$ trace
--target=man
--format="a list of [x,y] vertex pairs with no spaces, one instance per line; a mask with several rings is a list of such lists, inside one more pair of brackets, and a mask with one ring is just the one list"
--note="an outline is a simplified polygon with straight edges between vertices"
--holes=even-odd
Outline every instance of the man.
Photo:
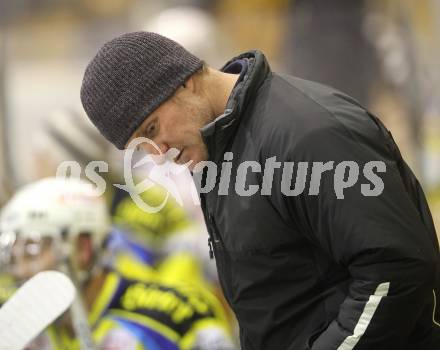
[[[81,91],[82,103],[89,117],[103,135],[121,150],[138,136],[148,137],[158,146],[155,150],[150,141],[141,145],[147,152],[164,153],[175,147],[178,151],[176,162],[182,164],[192,161],[191,167],[201,182],[201,201],[223,291],[239,322],[242,349],[337,350],[440,349],[440,313],[435,303],[439,296],[439,246],[427,203],[416,179],[402,158],[390,134],[378,120],[350,97],[323,85],[272,72],[263,54],[258,51],[246,52],[231,60],[220,70],[212,69],[176,43],[154,33],[137,32],[123,35],[105,44],[87,67]],[[195,165],[201,161],[212,161],[205,167]],[[291,181],[296,170],[296,181]]]
[[[72,179],[47,178],[29,185],[18,191],[2,211],[0,219],[0,251],[3,256],[1,268],[21,283],[41,270],[60,269],[68,272],[69,276],[74,280],[88,313],[88,320],[77,312],[78,305],[61,319],[57,321],[28,348],[50,350],[80,349],[84,324],[89,323],[98,348],[104,350],[132,349],[141,350],[178,350],[183,349],[230,350],[234,348],[221,304],[194,275],[194,282],[190,283],[167,273],[167,267],[161,268],[160,272],[145,264],[141,264],[138,259],[129,259],[127,252],[119,250],[120,260],[101,248],[109,227],[108,212],[103,198],[97,196],[90,183]],[[191,269],[183,267],[188,260],[181,257],[172,257],[163,264],[179,264],[180,272],[188,274]],[[116,258],[118,264],[114,266],[112,257]],[[128,271],[131,277],[124,275],[122,271]]]

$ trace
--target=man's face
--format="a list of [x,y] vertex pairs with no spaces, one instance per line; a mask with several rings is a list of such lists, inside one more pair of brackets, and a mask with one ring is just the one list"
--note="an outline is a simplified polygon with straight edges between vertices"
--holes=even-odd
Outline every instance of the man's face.
[[[202,139],[199,129],[211,120],[209,107],[205,100],[187,89],[188,88],[179,88],[173,97],[164,102],[153,112],[148,117],[138,129],[131,138],[129,142],[136,137],[145,137],[154,141],[164,155],[171,148],[175,148],[181,152],[173,160],[179,164],[183,164],[191,160],[193,161],[189,167],[191,171],[197,163],[208,159],[208,153],[207,148]],[[151,144],[144,143],[139,146],[148,153],[157,155],[158,151]]]
[[[34,238],[23,238],[17,237],[12,245],[8,248],[9,252],[9,258],[4,267],[9,274],[18,281],[23,281],[33,276],[39,272],[46,270],[58,269],[61,260],[59,243],[49,236],[39,235],[34,235]],[[73,266],[76,271],[86,271],[92,269],[93,255],[93,248],[91,235],[88,233],[82,233],[74,237],[71,243],[71,250],[68,257]],[[6,247],[0,247],[0,249],[6,250]]]
[[58,261],[56,251],[54,247],[54,243],[52,239],[47,237],[36,239],[26,239],[18,238],[15,242],[12,248],[12,259],[9,268],[12,275],[15,278],[19,281],[23,281],[31,277],[37,273],[45,270],[54,269]]

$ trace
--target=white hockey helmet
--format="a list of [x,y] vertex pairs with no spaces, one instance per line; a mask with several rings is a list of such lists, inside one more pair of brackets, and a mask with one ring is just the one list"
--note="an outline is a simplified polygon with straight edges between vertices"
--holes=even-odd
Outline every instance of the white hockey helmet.
[[4,207],[0,215],[0,237],[7,232],[14,232],[21,238],[33,238],[39,236],[50,237],[56,240],[73,240],[79,233],[90,233],[95,250],[100,247],[102,241],[109,229],[109,215],[104,198],[100,197],[91,184],[83,180],[58,178],[52,177],[35,182],[20,189]]

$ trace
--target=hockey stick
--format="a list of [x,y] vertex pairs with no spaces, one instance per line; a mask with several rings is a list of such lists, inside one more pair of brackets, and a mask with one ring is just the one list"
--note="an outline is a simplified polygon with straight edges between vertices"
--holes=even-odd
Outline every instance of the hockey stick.
[[22,285],[0,309],[0,350],[21,350],[32,340],[37,336],[69,307],[73,301],[76,293],[75,288],[70,279],[62,273],[55,271],[45,271],[37,274]]
[[[95,344],[93,340],[92,333],[88,320],[86,309],[80,293],[78,293],[74,299],[71,306],[70,311],[73,326],[75,334],[79,341],[81,350],[95,350],[96,348]],[[61,271],[67,274],[78,290],[80,290],[77,280],[74,272],[70,262],[67,259],[60,267]]]

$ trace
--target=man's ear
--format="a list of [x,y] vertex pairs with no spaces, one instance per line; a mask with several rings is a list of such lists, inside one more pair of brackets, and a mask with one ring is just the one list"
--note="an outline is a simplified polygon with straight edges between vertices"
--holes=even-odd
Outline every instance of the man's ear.
[[188,91],[193,92],[195,91],[195,84],[194,77],[192,76],[190,76],[182,85],[183,88],[188,89]]

